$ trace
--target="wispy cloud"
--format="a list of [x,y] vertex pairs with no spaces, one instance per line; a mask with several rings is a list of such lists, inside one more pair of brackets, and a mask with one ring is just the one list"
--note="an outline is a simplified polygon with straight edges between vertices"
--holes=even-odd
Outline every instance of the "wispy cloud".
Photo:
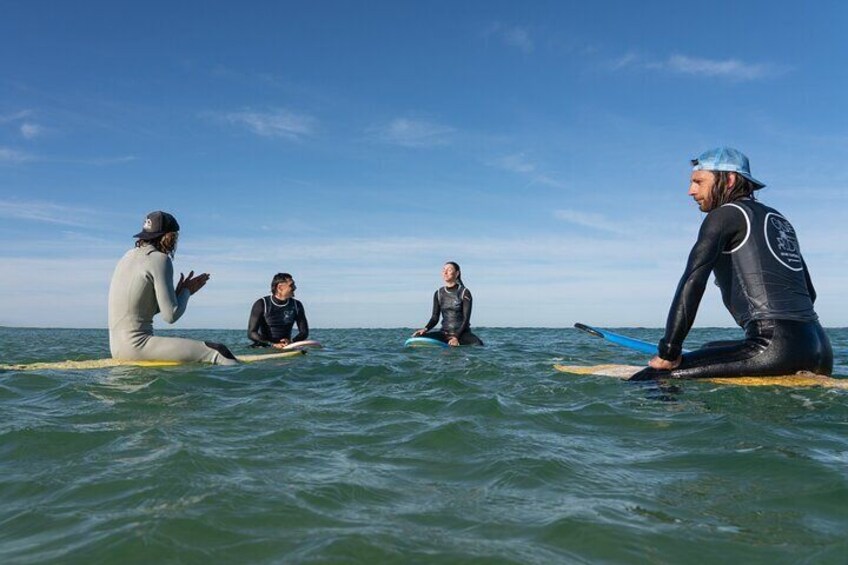
[[[298,278],[300,296],[315,327],[363,327],[412,325],[427,317],[433,289],[440,284],[439,269],[447,258],[460,261],[476,298],[475,315],[476,325],[555,325],[583,318],[600,319],[598,304],[605,304],[621,318],[628,308],[655,313],[659,325],[680,268],[680,260],[658,265],[655,256],[678,257],[686,252],[678,238],[662,238],[634,248],[626,237],[599,238],[583,234],[527,237],[523,238],[438,236],[311,239],[302,245],[281,247],[277,238],[211,237],[194,234],[183,241],[175,262],[176,273],[200,268],[213,274],[211,284],[196,298],[179,327],[242,327],[253,299],[267,292],[267,280],[282,264]],[[0,250],[0,260],[8,267],[0,272],[0,291],[6,297],[16,297],[2,313],[1,323],[12,325],[104,325],[106,318],[106,297],[111,271],[126,247],[113,245],[93,253],[88,245],[62,237],[35,242],[25,242],[11,254]],[[529,300],[520,316],[499,306],[515,296],[514,282],[502,274],[515,269],[519,257],[525,293]],[[50,278],[42,275],[53,272],[71,273],[63,283],[74,300],[61,306],[48,290]],[[37,313],[26,307],[23,297],[45,294],[45,300]],[[31,252],[49,245],[56,253],[47,258]],[[644,263],[643,277],[633,277],[632,262]],[[629,275],[633,280],[626,293],[621,294],[621,283]],[[639,304],[632,304],[631,295],[639,295]],[[642,325],[653,320],[642,315]],[[641,291],[655,293],[650,309],[651,297]]]
[[71,158],[42,156],[7,148],[0,147],[0,166],[4,163],[15,164],[27,162],[52,163],[62,163],[80,165],[105,166],[122,164],[135,161],[139,158],[135,156],[129,155],[125,156],[111,157]]
[[97,157],[85,159],[58,159],[54,161],[77,164],[100,166],[105,166],[122,164],[137,161],[138,157],[131,155],[126,156],[112,157]]
[[565,221],[572,224],[621,235],[626,235],[633,232],[632,227],[626,228],[619,223],[611,220],[601,214],[567,209],[554,210],[554,215],[557,219]]
[[673,73],[706,77],[714,77],[739,81],[748,81],[772,77],[786,72],[787,68],[767,63],[751,63],[732,58],[723,60],[694,57],[678,54],[674,54],[663,60],[652,59],[633,52],[630,52],[610,62],[609,66],[611,70],[620,70],[630,68],[669,72]]
[[[433,289],[440,284],[439,269],[446,258],[459,261],[475,297],[474,325],[568,325],[577,320],[593,320],[596,324],[661,326],[697,226],[688,226],[685,238],[662,222],[651,222],[657,232],[631,226],[627,233],[598,238],[596,234],[577,232],[510,238],[495,236],[456,238],[451,235],[316,239],[311,237],[300,245],[282,247],[274,235],[264,239],[235,235],[206,237],[193,231],[180,248],[174,265],[177,272],[199,269],[212,273],[212,281],[193,301],[178,328],[199,327],[242,328],[253,300],[267,292],[267,280],[283,265],[298,278],[298,295],[305,304],[313,327],[394,327],[416,325],[427,318]],[[63,325],[104,327],[108,282],[116,261],[131,242],[106,242],[94,254],[90,245],[78,239],[47,237],[38,242],[26,241],[0,251],[0,294],[7,299],[0,324],[58,326]],[[847,284],[839,266],[845,263],[843,249],[834,241],[834,255],[818,257],[818,271],[833,273],[816,279],[824,301]],[[698,318],[698,325],[727,325],[733,323],[721,306],[719,292],[710,289]],[[515,298],[515,282],[503,273],[521,269],[525,302],[520,314],[501,306]],[[60,296],[50,292],[50,273],[69,273],[63,283],[67,291]],[[586,221],[614,226],[612,220],[569,211]],[[842,320],[844,308],[835,302],[822,308]],[[43,307],[34,312],[25,298],[43,295]],[[46,247],[55,252],[49,258],[40,254]]]
[[494,23],[485,30],[484,37],[495,37],[504,44],[528,54],[534,51],[535,45],[527,28],[519,26],[511,26],[499,23]]
[[218,119],[235,126],[243,127],[260,136],[293,140],[298,140],[315,134],[316,120],[311,115],[299,114],[283,109],[276,109],[265,112],[246,110],[214,115]]
[[0,218],[40,222],[59,225],[78,227],[91,226],[91,218],[95,215],[95,211],[86,208],[70,206],[44,201],[30,201],[0,200]]
[[405,118],[397,118],[387,123],[373,127],[368,130],[377,140],[387,143],[414,148],[439,146],[449,144],[451,136],[455,133],[455,129],[449,126],[428,121]]
[[7,114],[0,114],[0,124],[5,123],[13,122],[23,120],[32,115],[32,110],[22,110],[13,113]]
[[529,180],[529,184],[540,184],[556,188],[566,188],[567,184],[539,170],[539,167],[522,152],[509,155],[496,159],[492,164],[496,167],[520,175],[526,176]]
[[673,55],[665,62],[665,67],[673,71],[681,73],[732,78],[740,80],[751,80],[768,77],[778,73],[779,69],[773,65],[748,63],[734,59],[722,60],[713,60],[683,56],[684,55]]
[[46,131],[42,126],[32,123],[27,122],[21,125],[20,130],[22,136],[27,139],[33,139],[42,135]]
[[7,148],[0,147],[0,164],[5,163],[20,163],[34,160],[35,158],[31,154]]
[[517,173],[531,173],[536,171],[536,165],[528,160],[528,159],[524,153],[517,153],[500,158],[496,163],[502,168],[509,171]]

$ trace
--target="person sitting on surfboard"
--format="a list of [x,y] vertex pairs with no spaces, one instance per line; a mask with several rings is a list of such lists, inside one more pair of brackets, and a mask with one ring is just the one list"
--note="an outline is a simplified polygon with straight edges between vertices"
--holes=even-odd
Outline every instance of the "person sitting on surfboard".
[[121,360],[204,362],[225,365],[237,364],[237,360],[227,347],[221,344],[171,337],[153,336],[153,316],[160,312],[163,320],[170,324],[174,323],[184,314],[190,297],[202,288],[210,278],[208,272],[195,276],[193,270],[186,276],[181,273],[178,285],[174,288],[172,260],[176,250],[180,226],[174,216],[164,211],[155,211],[147,215],[141,232],[135,235],[135,247],[126,253],[116,266],[110,285],[108,309],[110,348],[112,357]]
[[[296,286],[292,276],[287,273],[277,273],[273,278],[271,284],[271,294],[258,299],[252,306],[248,326],[248,337],[254,342],[253,347],[260,347],[271,346],[275,348],[282,349],[291,343],[308,340],[309,329],[303,304],[294,298]],[[298,329],[298,333],[292,341],[291,337],[292,329],[296,322]]]
[[[450,261],[443,266],[442,275],[445,285],[434,292],[432,315],[425,327],[413,333],[413,338],[421,336],[446,342],[449,346],[468,345],[483,345],[482,341],[470,331],[470,322],[473,297],[462,281],[460,267],[456,262]],[[442,321],[441,331],[430,331],[438,322],[441,315]]]
[[[649,366],[632,377],[636,380],[670,376],[684,378],[785,375],[803,371],[826,375],[832,373],[833,355],[829,340],[813,307],[816,295],[793,225],[779,212],[757,201],[754,193],[766,185],[752,177],[748,158],[738,150],[722,147],[707,151],[694,160],[689,193],[706,215],[670,308],[664,336],[658,344],[658,355],[651,359]],[[692,325],[710,273],[714,273],[725,305],[746,336],[743,340],[708,343],[700,349],[681,355],[683,342]]]

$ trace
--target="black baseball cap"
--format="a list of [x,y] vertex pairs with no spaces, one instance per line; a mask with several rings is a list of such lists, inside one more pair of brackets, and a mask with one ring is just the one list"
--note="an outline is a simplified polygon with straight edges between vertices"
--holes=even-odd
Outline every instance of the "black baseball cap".
[[178,223],[174,216],[164,211],[154,211],[147,215],[143,225],[142,231],[132,237],[144,240],[150,240],[155,239],[169,232],[178,232],[180,228]]

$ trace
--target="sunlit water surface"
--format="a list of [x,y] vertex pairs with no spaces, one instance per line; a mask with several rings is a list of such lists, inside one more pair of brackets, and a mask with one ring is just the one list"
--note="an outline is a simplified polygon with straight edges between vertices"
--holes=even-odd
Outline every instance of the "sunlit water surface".
[[[687,381],[671,387],[555,372],[553,364],[646,363],[646,358],[571,329],[478,329],[487,347],[446,350],[402,348],[410,330],[314,330],[326,348],[296,359],[233,367],[116,368],[79,371],[0,372],[0,563],[309,562],[380,563],[751,563],[847,563],[848,551],[848,391],[822,389],[748,388]],[[103,330],[32,330],[0,328],[0,359],[5,363],[108,357],[108,337]],[[227,342],[239,353],[249,353],[241,331],[184,331],[178,335]],[[848,329],[831,329],[838,376],[848,376]],[[688,345],[740,336],[736,330],[694,330]],[[629,329],[630,335],[656,341],[660,330]]]

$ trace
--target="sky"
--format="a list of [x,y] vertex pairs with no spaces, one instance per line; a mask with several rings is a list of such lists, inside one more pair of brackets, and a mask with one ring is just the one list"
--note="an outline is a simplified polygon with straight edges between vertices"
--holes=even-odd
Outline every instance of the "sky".
[[[211,280],[192,300],[176,328],[246,328],[250,306],[268,290],[274,272],[292,272],[312,327],[421,327],[427,320],[444,261],[457,261],[474,299],[473,326],[568,327],[578,320],[592,325],[661,327],[703,216],[687,193],[691,158],[712,147],[729,144],[748,154],[754,176],[767,184],[758,197],[793,221],[819,297],[815,307],[825,327],[848,326],[848,270],[843,209],[848,203],[848,40],[848,9],[843,2],[567,2],[459,1],[397,2],[17,1],[0,0],[0,294],[0,326],[105,328],[111,273],[150,210],[169,210],[182,225],[175,272],[210,272]],[[695,326],[733,326],[714,285],[709,284]]]

